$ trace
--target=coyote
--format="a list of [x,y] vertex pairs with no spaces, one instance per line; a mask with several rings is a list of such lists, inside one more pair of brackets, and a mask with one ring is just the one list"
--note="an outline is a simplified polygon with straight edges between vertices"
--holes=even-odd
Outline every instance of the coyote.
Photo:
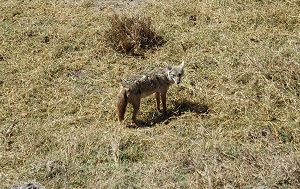
[[174,83],[179,84],[182,76],[184,72],[183,66],[185,65],[183,60],[179,66],[170,66],[166,64],[165,68],[158,67],[148,73],[140,74],[132,77],[128,79],[123,82],[118,96],[117,110],[118,118],[120,122],[124,120],[124,116],[126,111],[126,107],[128,103],[133,104],[133,112],[132,119],[135,124],[139,127],[139,124],[136,117],[140,107],[141,98],[148,96],[155,93],[157,106],[158,111],[160,111],[160,97],[162,101],[163,111],[164,114],[167,114],[166,101],[166,94],[169,87]]

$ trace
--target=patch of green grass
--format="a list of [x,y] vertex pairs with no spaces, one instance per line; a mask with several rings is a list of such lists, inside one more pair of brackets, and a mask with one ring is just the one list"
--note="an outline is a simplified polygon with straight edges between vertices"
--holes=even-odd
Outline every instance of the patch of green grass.
[[[2,1],[0,11],[0,74],[0,188],[31,181],[40,183],[47,188],[232,188],[299,188],[300,139],[300,99],[300,70],[299,1],[200,1],[190,2],[181,0],[156,2],[152,1],[105,2],[104,1],[50,1]],[[180,63],[183,57],[186,62],[185,73],[181,84],[170,87],[167,97],[168,117],[156,111],[154,96],[142,100],[140,112],[138,118],[147,123],[144,128],[127,128],[118,122],[115,111],[118,91],[122,80],[137,73],[149,71],[154,67],[162,66],[164,61],[174,65]],[[151,18],[151,26],[157,30],[166,43],[154,49],[143,51],[143,57],[125,56],[112,48],[107,42],[107,30],[110,23],[109,16],[115,14],[127,16],[138,15],[142,18]],[[125,120],[129,123],[132,111],[129,105]]]

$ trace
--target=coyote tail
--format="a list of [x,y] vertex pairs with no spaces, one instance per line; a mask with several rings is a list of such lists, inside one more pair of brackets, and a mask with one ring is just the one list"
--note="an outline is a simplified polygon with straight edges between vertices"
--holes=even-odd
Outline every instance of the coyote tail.
[[117,111],[117,112],[119,120],[119,121],[123,121],[124,120],[125,110],[126,112],[126,107],[128,103],[127,98],[127,93],[126,95],[127,91],[123,88],[122,87],[118,95]]

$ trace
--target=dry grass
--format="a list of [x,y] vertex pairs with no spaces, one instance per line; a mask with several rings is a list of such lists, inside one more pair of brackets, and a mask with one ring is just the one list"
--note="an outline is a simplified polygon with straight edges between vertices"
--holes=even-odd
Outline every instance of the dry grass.
[[[182,1],[132,1],[118,5],[114,3],[103,4],[99,1],[2,1],[0,11],[0,132],[0,189],[28,182],[40,183],[47,188],[299,188],[300,182],[300,82],[300,34],[299,1]],[[156,112],[154,97],[143,99],[139,118],[149,122],[150,127],[134,129],[125,128],[117,122],[115,111],[116,97],[121,80],[139,72],[147,71],[167,60],[171,64],[178,64],[184,55],[186,62],[186,73],[180,86],[172,86],[168,95],[168,107],[171,116],[166,119]],[[152,24],[167,42],[155,51],[146,51],[143,58],[122,55],[110,49],[105,40],[105,32],[109,27],[108,16],[114,11],[151,17]]]
[[154,30],[149,17],[148,18],[135,16],[130,17],[125,15],[120,16],[116,14],[108,18],[110,23],[109,28],[105,31],[106,42],[112,46],[116,50],[126,54],[139,56],[143,55],[146,50],[156,47],[161,46],[164,42],[163,38],[157,34],[158,33]]

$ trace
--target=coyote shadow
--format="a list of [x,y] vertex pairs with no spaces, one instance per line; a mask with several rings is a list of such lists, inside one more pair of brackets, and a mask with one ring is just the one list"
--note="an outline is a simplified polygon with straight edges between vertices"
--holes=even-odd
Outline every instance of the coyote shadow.
[[209,108],[207,105],[196,102],[192,102],[188,100],[181,100],[179,101],[174,101],[172,102],[173,106],[170,110],[169,108],[168,111],[167,115],[164,115],[160,113],[157,114],[159,115],[155,115],[155,118],[147,121],[142,121],[140,127],[151,127],[155,126],[155,124],[163,123],[166,125],[170,123],[170,121],[181,115],[185,112],[192,112],[197,114],[198,115],[203,115],[208,114],[209,110]]

